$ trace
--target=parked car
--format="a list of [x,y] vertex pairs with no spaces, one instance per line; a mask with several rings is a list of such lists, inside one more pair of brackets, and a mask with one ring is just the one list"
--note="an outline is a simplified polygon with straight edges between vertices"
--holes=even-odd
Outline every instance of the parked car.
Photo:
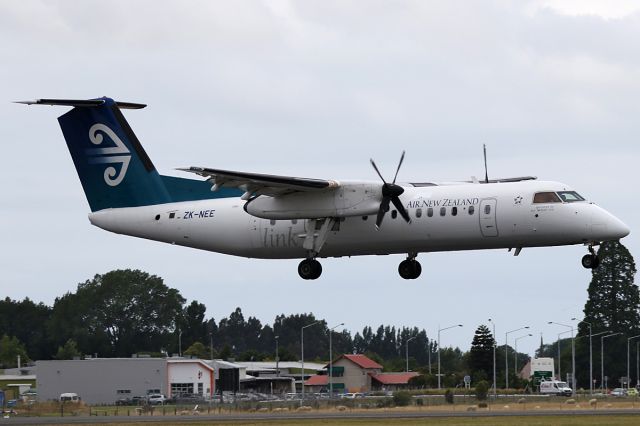
[[147,396],[147,401],[149,405],[162,405],[165,403],[166,399],[165,395],[159,394],[151,394]]
[[61,393],[59,397],[59,401],[62,402],[71,402],[76,403],[80,401],[80,398],[77,393]]
[[360,393],[344,393],[346,394],[342,394],[341,397],[343,399],[349,399],[364,398],[364,394]]
[[638,390],[635,388],[629,388],[627,391],[627,396],[637,397],[639,394]]
[[118,406],[124,406],[135,405],[131,402],[133,401],[129,398],[120,398],[115,401],[115,405]]
[[622,397],[626,396],[626,390],[622,388],[614,388],[610,393],[611,396],[618,397]]

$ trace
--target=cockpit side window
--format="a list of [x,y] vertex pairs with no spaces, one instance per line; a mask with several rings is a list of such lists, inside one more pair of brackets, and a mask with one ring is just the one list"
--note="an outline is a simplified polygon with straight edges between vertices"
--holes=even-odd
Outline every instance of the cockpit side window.
[[534,195],[533,203],[559,203],[562,201],[561,200],[555,192],[539,192]]
[[576,192],[574,191],[558,191],[557,194],[559,195],[563,202],[568,202],[566,203],[584,201],[586,200]]

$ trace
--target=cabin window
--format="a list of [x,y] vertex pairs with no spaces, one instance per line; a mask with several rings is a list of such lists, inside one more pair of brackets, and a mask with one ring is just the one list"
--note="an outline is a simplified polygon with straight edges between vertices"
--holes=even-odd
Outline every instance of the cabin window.
[[429,207],[427,210],[427,215],[428,217],[432,217],[433,215],[433,208]]
[[566,203],[584,201],[586,200],[576,192],[574,191],[560,191],[556,193],[559,195],[563,202],[568,202]]
[[474,213],[474,209],[475,210],[474,206],[470,206],[468,210],[468,214],[471,215],[475,214]]
[[417,208],[415,213],[416,217],[416,218],[420,218],[422,215],[422,210],[421,208]]
[[160,215],[159,214],[155,216],[155,220],[157,221],[160,220]]
[[276,220],[275,219],[271,219],[270,221],[270,225],[274,226],[276,224]]
[[398,214],[396,210],[392,210],[391,215],[392,218],[395,219],[397,218],[397,214]]
[[484,209],[484,213],[485,215],[489,215],[491,211],[491,207],[488,203],[487,205],[485,205]]
[[556,203],[561,202],[560,198],[558,196],[555,192],[539,192],[534,195],[533,203]]
[[440,212],[440,216],[445,216],[446,214],[446,209],[445,207],[441,207]]
[[452,216],[456,216],[457,214],[457,207],[452,207],[451,212]]
[[170,220],[171,219],[175,218],[175,212],[171,212],[169,215]]
[[367,215],[363,216],[362,215],[362,220],[365,221],[369,218],[368,217]]
[[293,225],[297,224],[297,219],[292,219],[291,222]]

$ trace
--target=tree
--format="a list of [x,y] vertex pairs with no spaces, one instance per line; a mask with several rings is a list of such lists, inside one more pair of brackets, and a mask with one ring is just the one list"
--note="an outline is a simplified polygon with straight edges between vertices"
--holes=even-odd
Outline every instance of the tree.
[[185,355],[191,356],[202,359],[209,359],[209,351],[207,347],[203,343],[199,342],[195,342],[187,348],[184,352]]
[[183,317],[180,322],[180,326],[182,333],[182,341],[185,346],[189,346],[196,342],[208,342],[209,338],[208,323],[205,319],[206,306],[194,300],[183,310]]
[[17,366],[17,359],[20,355],[21,362],[26,364],[29,360],[25,347],[15,336],[11,337],[5,334],[0,340],[0,364],[6,368],[12,368]]
[[[592,270],[592,278],[588,290],[588,299],[584,307],[585,321],[592,322],[594,334],[597,330],[608,330],[614,332],[627,332],[637,330],[640,323],[640,295],[637,287],[634,283],[634,277],[636,272],[635,261],[625,246],[618,241],[603,242],[598,251],[600,262],[599,267]],[[580,335],[588,335],[588,325],[582,322],[579,327]]]
[[36,304],[27,297],[22,301],[14,301],[7,297],[3,300],[0,300],[0,336],[6,334],[10,336],[14,336],[24,344],[27,351],[34,359],[47,359],[51,357],[50,348],[51,346],[48,340],[45,325],[51,314],[51,308],[41,303]]
[[478,401],[483,401],[487,399],[487,398],[489,387],[488,381],[482,380],[476,384],[475,389],[475,394]]
[[68,339],[64,346],[59,346],[55,359],[60,360],[70,360],[82,356],[77,347],[77,343],[72,339]]
[[[589,327],[585,322],[591,323],[593,334],[604,331],[614,333],[619,332],[625,334],[607,339],[604,363],[607,367],[608,384],[617,384],[620,377],[626,376],[626,364],[618,354],[626,353],[626,336],[640,335],[640,294],[638,288],[634,283],[636,269],[634,260],[626,247],[618,241],[603,242],[598,251],[600,265],[592,271],[592,277],[588,289],[588,299],[584,308],[584,322],[579,323],[578,336],[589,336]],[[587,351],[577,349],[578,377],[578,384],[588,384],[588,358],[584,355]],[[600,365],[600,354],[594,341],[594,365]],[[594,373],[594,378],[599,381],[599,386],[602,379],[599,374]],[[582,345],[586,345],[588,338],[576,343]]]
[[[482,376],[482,378],[492,377],[493,371],[493,354],[495,342],[495,339],[489,329],[486,325],[480,325],[476,330],[468,357],[468,365],[472,373],[477,376]],[[475,381],[481,377],[474,377]]]
[[103,356],[129,356],[134,353],[147,351],[158,352],[162,348],[175,348],[178,340],[175,336],[176,322],[181,316],[184,299],[177,290],[167,287],[161,278],[139,270],[127,270],[113,270],[103,275],[97,275],[92,279],[78,285],[76,293],[69,293],[56,300],[48,327],[56,345],[60,345],[72,337],[78,344],[78,349],[85,353],[97,353]]

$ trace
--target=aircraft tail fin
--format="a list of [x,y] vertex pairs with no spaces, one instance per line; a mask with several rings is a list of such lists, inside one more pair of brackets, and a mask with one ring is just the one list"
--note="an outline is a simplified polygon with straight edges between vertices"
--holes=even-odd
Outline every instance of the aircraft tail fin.
[[104,97],[99,99],[85,100],[42,99],[35,101],[27,101],[19,102],[31,105],[56,105],[73,106],[73,109],[58,118],[59,122],[92,212],[108,208],[131,207],[171,202],[171,198],[159,174],[120,110],[122,108],[134,109],[145,108],[143,104],[117,102],[109,98]]

